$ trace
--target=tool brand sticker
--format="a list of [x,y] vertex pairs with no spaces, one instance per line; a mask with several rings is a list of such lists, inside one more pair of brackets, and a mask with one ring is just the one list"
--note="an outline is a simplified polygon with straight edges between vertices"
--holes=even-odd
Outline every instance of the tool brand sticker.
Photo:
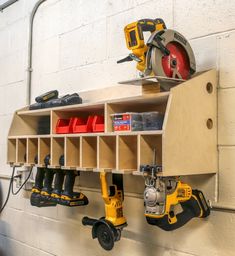
[[187,44],[187,43],[186,39],[182,37],[182,36],[175,32],[174,34],[174,38],[176,39],[185,45]]

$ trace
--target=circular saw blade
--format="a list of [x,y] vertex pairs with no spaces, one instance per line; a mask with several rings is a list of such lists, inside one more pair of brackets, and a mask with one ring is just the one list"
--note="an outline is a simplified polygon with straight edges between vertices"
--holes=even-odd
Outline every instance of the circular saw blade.
[[[156,33],[154,37],[156,36],[160,39],[161,47],[153,46],[151,50],[151,65],[154,75],[158,76],[162,76],[174,78],[187,79],[196,71],[195,65],[195,58],[191,47],[185,37],[179,33],[173,30],[167,29],[162,32],[162,31]],[[162,46],[169,51],[169,56],[162,50]]]

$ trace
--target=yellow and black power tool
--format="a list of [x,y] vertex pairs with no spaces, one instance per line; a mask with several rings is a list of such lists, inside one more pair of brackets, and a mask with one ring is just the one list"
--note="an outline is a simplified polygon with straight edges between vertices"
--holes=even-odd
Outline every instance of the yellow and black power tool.
[[[140,71],[141,76],[146,76],[151,75],[175,78],[184,79],[188,79],[196,70],[195,58],[191,46],[184,36],[175,30],[167,29],[163,20],[159,18],[155,19],[142,19],[125,26],[124,30],[127,48],[133,52],[123,59],[120,60],[116,63],[120,63],[133,60],[137,62],[136,68]],[[145,42],[144,32],[150,32],[151,34],[146,44]]]
[[124,198],[123,187],[123,174],[112,174],[112,185],[108,188],[107,177],[105,172],[100,172],[100,179],[101,185],[102,195],[105,205],[105,217],[98,219],[93,219],[88,217],[84,217],[82,221],[83,225],[88,225],[92,226],[92,237],[93,239],[97,238],[102,248],[106,250],[110,250],[114,247],[114,242],[119,241],[121,237],[121,232],[123,228],[127,226],[126,218],[123,215],[123,202]]
[[[151,166],[145,166],[141,168],[144,173],[145,181],[144,201],[145,205],[145,215],[146,219],[149,224],[157,226],[162,229],[166,231],[174,230],[183,226],[194,217],[203,218],[207,217],[210,213],[210,209],[208,205],[202,192],[198,190],[194,190],[187,184],[182,182],[176,177],[157,177],[156,172],[161,169],[161,167]],[[179,213],[175,214],[175,206],[180,205],[182,209]]]

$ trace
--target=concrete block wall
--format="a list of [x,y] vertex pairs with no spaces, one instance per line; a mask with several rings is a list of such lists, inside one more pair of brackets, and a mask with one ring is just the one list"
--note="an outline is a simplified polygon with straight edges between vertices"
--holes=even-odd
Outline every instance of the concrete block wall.
[[[215,0],[189,1],[185,0],[98,0],[92,1],[78,0],[48,0],[39,9],[35,19],[33,55],[32,98],[41,93],[56,88],[61,94],[84,91],[118,85],[118,81],[136,77],[135,63],[117,65],[116,61],[128,54],[125,44],[123,30],[124,25],[141,18],[163,18],[169,28],[176,29],[189,39],[195,53],[198,71],[215,67],[218,71],[219,87],[218,104],[219,131],[218,135],[219,163],[219,203],[235,207],[234,181],[235,177],[235,119],[233,111],[235,107],[234,43],[235,37],[235,2]],[[143,203],[141,199],[127,197],[125,201],[125,212],[129,225],[123,233],[122,240],[115,245],[115,249],[110,254],[104,251],[91,238],[90,229],[81,225],[81,218],[85,215],[98,217],[103,215],[103,204],[98,192],[86,192],[91,201],[91,206],[72,209],[61,207],[42,209],[37,209],[30,206],[27,192],[22,192],[16,197],[12,197],[0,218],[0,256],[21,256],[36,255],[40,256],[59,255],[153,255],[174,256],[235,255],[235,213],[214,210],[208,220],[194,220],[182,229],[172,232],[165,232],[147,225],[143,216]],[[11,170],[6,164],[6,139],[13,112],[26,104],[27,41],[29,16],[36,0],[20,0],[0,13],[0,150],[0,175],[10,174]],[[3,194],[6,195],[9,179],[0,179]]]

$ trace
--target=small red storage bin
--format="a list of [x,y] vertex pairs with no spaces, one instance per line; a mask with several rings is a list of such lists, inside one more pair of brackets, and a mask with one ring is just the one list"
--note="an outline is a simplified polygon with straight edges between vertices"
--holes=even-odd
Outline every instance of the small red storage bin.
[[95,116],[89,116],[88,118],[84,118],[78,117],[79,118],[74,118],[73,125],[73,130],[72,128],[73,133],[85,133],[92,132],[92,124],[94,117]]
[[95,115],[93,120],[92,127],[93,132],[104,132],[104,116],[99,115]]
[[56,133],[59,134],[71,133],[73,132],[72,130],[72,126],[74,118],[69,118],[71,119],[58,119],[56,126]]

